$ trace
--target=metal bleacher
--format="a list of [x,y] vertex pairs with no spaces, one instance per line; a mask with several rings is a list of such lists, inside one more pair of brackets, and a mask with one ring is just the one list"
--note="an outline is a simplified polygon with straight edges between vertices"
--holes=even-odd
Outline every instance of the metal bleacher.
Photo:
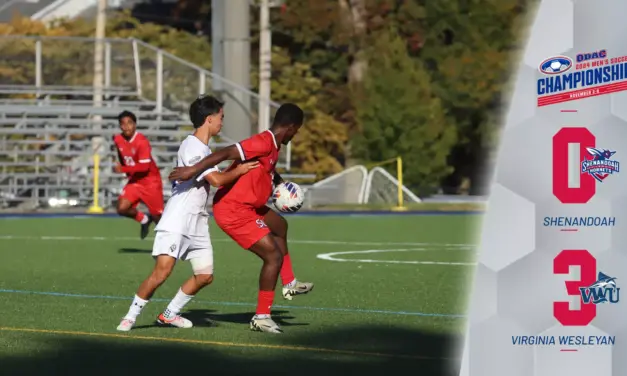
[[[55,60],[46,48],[57,49],[61,43],[69,48],[93,50],[94,39],[75,38],[0,36],[0,67],[23,66],[25,57],[30,55],[33,67],[26,72],[27,77],[18,79],[0,69],[0,207],[31,209],[48,206],[89,206],[93,198],[93,157],[96,149],[101,158],[99,195],[101,206],[110,208],[125,181],[124,175],[113,173],[112,168],[117,158],[112,149],[112,136],[119,131],[117,116],[123,110],[133,111],[138,116],[138,130],[151,141],[154,157],[162,172],[165,195],[169,192],[166,177],[176,160],[176,153],[181,140],[190,133],[191,129],[186,112],[188,103],[201,93],[212,92],[226,100],[236,98],[239,104],[243,95],[250,101],[259,101],[257,94],[223,79],[206,70],[177,58],[161,50],[134,39],[106,40],[105,85],[101,106],[95,106],[93,100],[94,88],[86,84],[93,78],[73,79],[72,70],[76,65],[93,66],[93,55],[71,65]],[[214,149],[230,144],[234,141],[223,135],[209,145]],[[279,166],[289,170],[289,148],[285,148]],[[67,66],[68,71],[54,74],[46,73],[51,66]],[[256,124],[256,114],[250,113],[251,124]],[[220,81],[220,89],[215,91],[215,81]],[[248,105],[247,110],[256,109],[257,105]]]

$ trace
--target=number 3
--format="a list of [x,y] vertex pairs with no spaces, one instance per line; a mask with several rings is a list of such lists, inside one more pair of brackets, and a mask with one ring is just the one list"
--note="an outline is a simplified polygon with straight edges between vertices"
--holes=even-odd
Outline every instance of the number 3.
[[[586,203],[596,194],[596,186],[594,178],[588,174],[581,174],[581,162],[587,152],[586,147],[595,147],[595,136],[588,129],[579,127],[577,128],[572,127],[570,128],[562,128],[553,138],[553,193],[562,203],[573,204],[579,204]],[[569,187],[568,177],[569,165],[569,144],[579,144],[579,160],[577,161],[580,181],[579,187],[575,188]]]
[[553,315],[563,326],[587,326],[596,316],[596,305],[592,304],[584,304],[581,298],[580,287],[586,287],[592,285],[596,280],[596,258],[586,250],[564,250],[555,257],[553,265],[553,270],[554,274],[568,274],[570,271],[570,266],[580,266],[580,280],[570,280],[565,282],[568,295],[580,297],[580,310],[571,310],[569,306],[569,302],[553,302]]

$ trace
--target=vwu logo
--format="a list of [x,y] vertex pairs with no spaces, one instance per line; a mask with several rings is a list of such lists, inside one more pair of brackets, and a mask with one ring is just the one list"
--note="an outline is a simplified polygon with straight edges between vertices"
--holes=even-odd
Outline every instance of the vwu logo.
[[616,278],[610,277],[599,271],[597,281],[588,287],[579,287],[582,299],[582,303],[586,304],[619,303],[619,296],[620,288],[618,288],[615,282]]

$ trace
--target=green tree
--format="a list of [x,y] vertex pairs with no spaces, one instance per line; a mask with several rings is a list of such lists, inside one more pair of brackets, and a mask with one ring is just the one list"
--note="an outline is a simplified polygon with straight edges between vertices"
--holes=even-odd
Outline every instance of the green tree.
[[422,193],[427,193],[438,187],[441,179],[451,173],[452,168],[447,165],[447,157],[455,141],[455,130],[447,121],[439,99],[434,97],[428,73],[420,63],[412,59],[408,54],[405,42],[395,31],[380,32],[369,53],[369,67],[362,87],[355,96],[356,100],[357,118],[360,129],[352,139],[352,151],[355,156],[367,162],[378,162],[401,155],[404,162],[405,184],[415,187]]
[[418,12],[416,22],[424,30],[423,47],[416,55],[429,67],[434,92],[442,101],[443,106],[453,119],[458,136],[458,141],[449,158],[449,163],[455,167],[455,171],[444,184],[457,187],[461,185],[477,187],[476,183],[484,180],[484,161],[495,147],[495,138],[504,105],[504,86],[510,76],[510,68],[516,64],[512,61],[520,48],[521,21],[529,12],[530,2],[517,0],[487,0],[479,2],[463,2],[456,0],[422,1],[426,17],[421,18]]

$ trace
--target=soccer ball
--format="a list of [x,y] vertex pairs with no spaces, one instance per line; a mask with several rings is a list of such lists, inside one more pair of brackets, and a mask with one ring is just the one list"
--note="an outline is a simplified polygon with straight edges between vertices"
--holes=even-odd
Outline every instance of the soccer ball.
[[272,197],[272,202],[276,209],[282,212],[296,212],[302,207],[304,200],[304,193],[301,187],[295,183],[291,182],[283,182],[275,187]]
[[553,61],[550,65],[550,69],[551,68],[553,72],[559,72],[562,68],[562,64],[560,61],[556,60],[557,61]]

